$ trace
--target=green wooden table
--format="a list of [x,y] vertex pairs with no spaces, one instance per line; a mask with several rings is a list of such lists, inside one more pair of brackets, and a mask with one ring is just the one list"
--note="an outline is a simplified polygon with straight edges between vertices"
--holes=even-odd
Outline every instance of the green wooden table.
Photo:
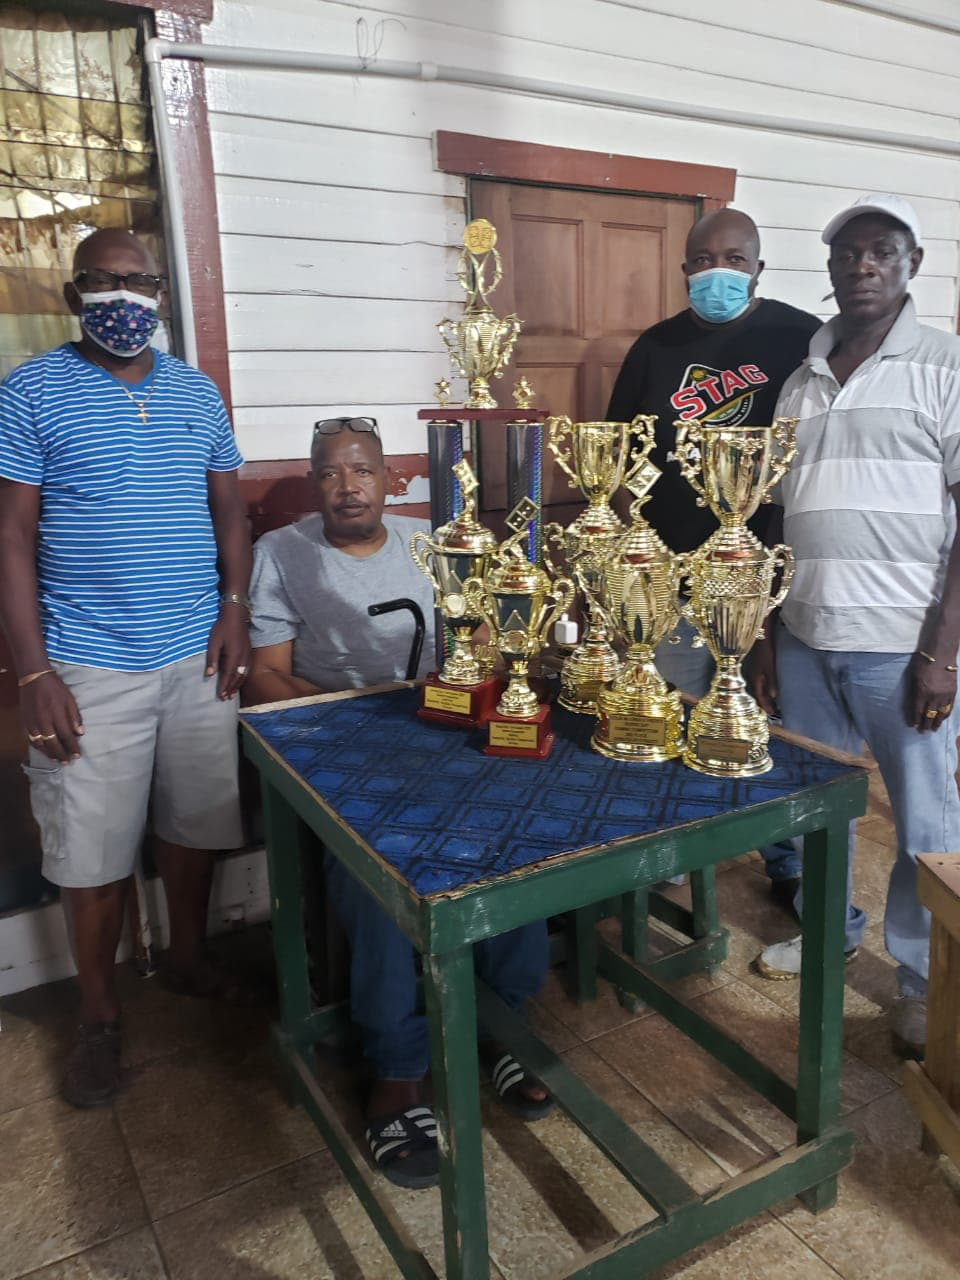
[[[406,687],[248,709],[243,714],[244,746],[261,776],[282,1018],[275,1035],[293,1095],[307,1109],[406,1278],[436,1276],[392,1208],[383,1180],[349,1136],[317,1081],[312,1048],[343,1019],[342,1009],[312,1006],[303,921],[302,857],[317,856],[317,840],[349,868],[422,953],[440,1155],[447,1280],[486,1280],[489,1275],[476,1039],[476,1018],[548,1086],[560,1106],[653,1207],[657,1217],[559,1274],[580,1280],[639,1276],[794,1194],[816,1213],[835,1202],[837,1174],[851,1159],[852,1135],[839,1127],[847,823],[865,810],[866,774],[860,763],[780,734],[770,744],[777,768],[762,779],[719,782],[671,765],[621,765],[590,752],[588,718],[556,713],[558,744],[548,762],[491,760],[469,735],[424,725],[413,717],[417,694]],[[648,1004],[796,1122],[796,1145],[701,1196],[473,975],[472,944],[526,923],[564,912],[571,921],[568,973],[576,999],[592,998],[598,972],[624,993]],[[804,938],[796,1087],[669,990],[669,979],[722,960],[724,936],[715,919],[712,876],[717,862],[794,835],[804,836]],[[653,884],[681,872],[691,872],[695,907],[690,919],[672,918],[693,936],[686,948],[657,962],[647,957],[647,916]],[[617,950],[600,938],[594,924],[601,905],[613,901],[623,906],[623,947]]]

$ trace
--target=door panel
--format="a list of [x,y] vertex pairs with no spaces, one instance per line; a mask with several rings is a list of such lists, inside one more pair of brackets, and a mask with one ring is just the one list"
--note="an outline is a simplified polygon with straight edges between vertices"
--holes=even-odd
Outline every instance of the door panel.
[[[641,331],[687,305],[681,266],[686,235],[696,216],[696,202],[498,182],[474,178],[471,183],[472,217],[486,217],[496,225],[505,276],[491,301],[499,316],[515,311],[523,325],[509,370],[493,390],[501,406],[509,406],[515,378],[526,375],[536,391],[536,403],[577,420],[602,418],[625,352]],[[506,503],[505,453],[502,428],[483,423],[479,436],[481,509],[495,528]],[[567,479],[545,449],[543,487],[545,518],[568,522],[582,506]]]

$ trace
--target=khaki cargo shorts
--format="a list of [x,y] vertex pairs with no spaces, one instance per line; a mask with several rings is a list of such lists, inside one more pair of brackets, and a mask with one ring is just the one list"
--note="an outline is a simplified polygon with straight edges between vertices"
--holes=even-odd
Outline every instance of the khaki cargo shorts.
[[238,791],[237,698],[224,702],[216,697],[216,677],[204,677],[205,655],[197,655],[156,671],[123,672],[57,662],[51,664],[70,689],[80,709],[85,731],[80,741],[81,759],[60,765],[32,747],[24,769],[30,781],[31,805],[41,832],[44,876],[53,883],[68,888],[96,887],[123,879],[132,874],[144,836],[151,799],[153,832],[162,840],[193,849],[230,849],[243,844]]

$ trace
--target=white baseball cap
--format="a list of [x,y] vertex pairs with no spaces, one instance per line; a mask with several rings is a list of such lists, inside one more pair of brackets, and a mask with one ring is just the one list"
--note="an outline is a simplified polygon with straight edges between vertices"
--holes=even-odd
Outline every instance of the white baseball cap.
[[829,221],[822,234],[822,241],[829,245],[841,229],[851,220],[862,215],[872,213],[886,215],[900,222],[910,230],[916,243],[920,243],[921,236],[918,216],[912,205],[902,197],[892,194],[868,194],[860,197],[850,205],[838,213]]

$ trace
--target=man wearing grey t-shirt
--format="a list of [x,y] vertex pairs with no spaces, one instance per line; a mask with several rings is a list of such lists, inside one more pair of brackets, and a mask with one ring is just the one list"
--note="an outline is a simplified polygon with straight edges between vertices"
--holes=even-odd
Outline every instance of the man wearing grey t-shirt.
[[[423,665],[433,653],[433,590],[408,553],[410,537],[425,524],[408,518],[383,515],[386,469],[374,420],[345,417],[316,424],[311,459],[318,514],[264,536],[257,544],[251,584],[253,663],[243,694],[247,703],[271,702],[403,679],[414,629],[406,612],[369,617],[368,605],[407,596],[419,603],[428,622]],[[352,1019],[361,1029],[364,1051],[376,1077],[366,1105],[368,1145],[375,1163],[391,1181],[408,1188],[429,1187],[439,1180],[436,1121],[421,1092],[429,1062],[425,1018],[417,1012],[415,958],[409,942],[366,891],[332,855],[325,863],[328,894],[351,942],[350,991]],[[547,970],[547,926],[539,921],[475,946],[477,971],[511,1008],[519,1009],[541,986]],[[481,1041],[480,1050],[501,1101],[521,1118],[534,1119],[546,1114],[553,1104],[543,1087],[508,1054]]]

